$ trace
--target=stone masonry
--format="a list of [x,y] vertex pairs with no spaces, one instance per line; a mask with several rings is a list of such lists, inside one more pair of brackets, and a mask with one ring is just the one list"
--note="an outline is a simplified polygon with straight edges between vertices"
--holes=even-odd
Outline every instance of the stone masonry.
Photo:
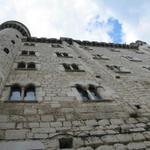
[[[99,42],[80,41],[69,38],[63,38],[57,39],[51,38],[41,38],[31,37],[30,33],[26,26],[16,21],[9,21],[0,25],[0,150],[57,150],[61,149],[74,150],[150,150],[150,48],[148,44],[139,41],[128,45],[124,44],[118,44]],[[15,101],[10,100],[11,86],[18,83],[24,89],[26,85],[31,84],[35,85],[36,101],[27,101],[23,100]],[[97,87],[99,95],[103,98],[97,100],[90,100],[84,101],[76,87],[77,84],[83,85],[84,87],[91,84]],[[37,69],[18,69],[17,67],[19,62],[26,62],[24,63],[34,62]],[[70,64],[78,64],[79,71],[65,71],[63,63]],[[22,51],[34,51],[36,55],[22,55]],[[67,53],[70,57],[58,57],[55,53]]]

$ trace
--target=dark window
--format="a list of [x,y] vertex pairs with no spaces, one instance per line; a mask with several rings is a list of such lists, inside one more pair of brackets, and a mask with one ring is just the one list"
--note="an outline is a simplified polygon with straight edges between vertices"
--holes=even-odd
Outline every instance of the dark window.
[[79,69],[78,65],[74,64],[72,64],[72,66],[73,70],[74,70],[78,71]]
[[83,100],[83,101],[87,101],[91,99],[90,98],[87,91],[80,85],[76,85],[76,88]]
[[68,53],[63,53],[64,58],[65,57],[69,57]]
[[20,36],[16,35],[17,38],[20,38],[18,37]]
[[22,51],[21,55],[22,54],[23,55],[27,55],[28,53],[28,51],[24,51],[26,50]]
[[15,41],[13,40],[10,41],[12,42],[10,43],[15,44]]
[[29,85],[25,88],[24,95],[24,100],[29,101],[34,101],[35,99],[35,86],[33,85]]
[[35,52],[33,51],[29,51],[29,55],[35,56]]
[[28,70],[29,69],[35,69],[36,67],[35,63],[33,62],[29,63],[27,65]]
[[92,96],[91,99],[94,100],[98,100],[102,99],[100,95],[98,94],[97,89],[95,86],[91,85],[90,84],[88,90],[89,90]]
[[9,49],[8,48],[4,48],[3,52],[4,51],[7,55],[9,53]]
[[21,87],[18,85],[16,84],[12,86],[11,89],[10,94],[10,98],[8,98],[12,101],[22,100],[21,99]]
[[71,71],[72,70],[70,65],[68,64],[63,64],[63,65],[65,69],[65,71]]
[[26,64],[24,62],[20,62],[19,64],[18,62],[18,67],[16,68],[21,69],[25,69],[26,68]]
[[59,57],[62,57],[61,53],[57,52],[56,51],[56,55]]
[[71,138],[63,138],[59,139],[59,147],[60,149],[71,148],[73,147],[73,139]]

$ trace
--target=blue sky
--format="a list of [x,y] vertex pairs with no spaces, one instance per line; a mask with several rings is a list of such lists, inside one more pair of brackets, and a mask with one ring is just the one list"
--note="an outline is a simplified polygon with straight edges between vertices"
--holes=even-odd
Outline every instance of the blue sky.
[[136,40],[141,40],[145,41],[149,43],[150,31],[149,29],[150,25],[150,0],[95,0],[0,0],[0,23],[9,20],[15,20],[19,21],[23,23],[28,27],[30,31],[32,36],[41,37],[57,38],[62,37],[70,37],[76,39],[95,41],[111,42],[118,43],[128,43],[133,42]]

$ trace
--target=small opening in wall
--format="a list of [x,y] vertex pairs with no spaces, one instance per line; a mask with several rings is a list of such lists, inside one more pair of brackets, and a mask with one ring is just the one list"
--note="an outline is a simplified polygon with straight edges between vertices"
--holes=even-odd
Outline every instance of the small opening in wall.
[[138,109],[141,109],[141,106],[137,104],[137,105],[134,106]]
[[101,78],[101,76],[100,75],[96,75],[96,78]]
[[63,138],[59,139],[59,145],[60,149],[71,148],[73,147],[73,139],[71,138]]
[[9,53],[9,49],[8,48],[4,48],[4,51],[7,55]]
[[115,76],[116,79],[120,79],[120,76]]
[[18,37],[20,36],[16,35],[17,38],[20,38]]
[[15,41],[13,40],[10,41],[12,42],[10,43],[15,44]]

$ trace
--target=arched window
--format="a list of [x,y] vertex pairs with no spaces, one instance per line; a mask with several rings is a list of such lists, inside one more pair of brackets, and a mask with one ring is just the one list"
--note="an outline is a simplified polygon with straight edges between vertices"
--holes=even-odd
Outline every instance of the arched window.
[[19,62],[18,65],[18,67],[16,68],[21,69],[25,69],[26,67],[26,66],[25,62]]
[[9,54],[9,49],[8,48],[4,48],[3,51],[7,54]]
[[77,83],[76,88],[83,100],[83,101],[87,101],[91,99],[90,98],[87,91],[80,85],[79,86]]
[[35,99],[36,94],[35,93],[35,86],[31,84],[29,85],[25,88],[24,95],[24,100],[29,101],[34,101]]
[[94,85],[89,85],[89,88],[88,89],[91,95],[91,99],[94,100],[98,100],[102,99],[100,95],[98,94],[97,89]]
[[12,86],[11,89],[10,94],[10,98],[8,98],[12,101],[22,100],[21,99],[21,87],[17,84],[16,84]]
[[33,62],[31,62],[27,64],[27,68],[30,69],[35,69],[36,67],[35,63]]
[[65,71],[71,71],[71,68],[69,64],[65,64],[65,62],[63,65],[65,69]]
[[79,70],[79,69],[78,65],[74,64],[70,65],[72,66],[73,70]]
[[23,50],[21,54],[23,55],[27,55],[29,53],[27,51]]

